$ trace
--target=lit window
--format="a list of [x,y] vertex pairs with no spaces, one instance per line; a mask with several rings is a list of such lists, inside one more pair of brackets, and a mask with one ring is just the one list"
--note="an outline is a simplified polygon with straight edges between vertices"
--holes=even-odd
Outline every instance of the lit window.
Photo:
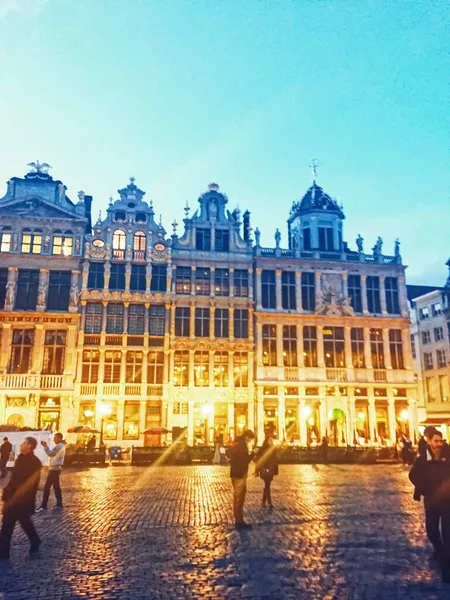
[[10,228],[5,227],[0,234],[0,252],[10,252],[11,246],[11,235]]

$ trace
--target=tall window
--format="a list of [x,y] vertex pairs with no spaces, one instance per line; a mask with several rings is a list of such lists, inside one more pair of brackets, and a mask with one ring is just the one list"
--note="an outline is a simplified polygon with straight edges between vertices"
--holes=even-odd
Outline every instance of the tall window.
[[248,309],[235,309],[234,314],[234,337],[237,339],[248,339],[248,322],[249,318],[248,313]]
[[323,327],[324,349],[324,354],[325,366],[330,368],[339,367],[345,367],[345,354],[344,331],[344,327]]
[[180,387],[181,386],[188,386],[189,382],[189,351],[174,351],[174,376],[173,378],[174,386]]
[[334,236],[333,227],[318,227],[319,239],[319,249],[326,251],[334,251]]
[[215,310],[214,321],[214,334],[216,338],[229,338],[229,309],[224,309],[218,308]]
[[235,297],[248,297],[248,271],[243,269],[235,269],[233,275],[233,293]]
[[137,304],[130,304],[128,310],[128,334],[135,335],[143,335],[145,331],[145,306]]
[[71,275],[71,271],[50,271],[49,282],[49,287],[47,301],[47,309],[50,311],[67,311],[69,307],[70,293]]
[[425,345],[431,343],[431,336],[430,331],[426,330],[428,331],[423,331],[421,332],[422,340],[422,344]]
[[245,352],[234,352],[233,357],[233,379],[235,387],[248,387],[248,354]]
[[429,318],[429,311],[428,307],[424,307],[419,309],[419,318],[420,320],[424,320]]
[[88,289],[104,289],[104,263],[94,263],[89,263]]
[[372,364],[373,368],[378,369],[385,369],[384,351],[382,333],[382,329],[371,329],[370,332],[371,354],[372,358]]
[[295,272],[289,271],[282,271],[281,280],[282,302],[282,308],[289,310],[296,310],[296,295],[295,276]]
[[121,360],[122,356],[121,351],[111,350],[107,350],[105,353],[104,376],[103,382],[108,383],[120,383]]
[[141,265],[131,264],[130,291],[146,291],[146,265]]
[[440,341],[444,339],[443,327],[435,327],[434,330],[434,337],[435,341]]
[[392,369],[404,369],[403,347],[402,338],[402,334],[401,330],[397,329],[390,329],[389,334],[390,350]]
[[146,242],[146,236],[143,231],[139,231],[134,234],[133,241],[133,256],[135,260],[145,260]]
[[126,354],[126,383],[142,383],[142,371],[143,355],[142,351],[128,351]]
[[164,336],[165,332],[165,305],[151,305],[149,309],[149,334],[152,336]]
[[283,325],[283,362],[284,366],[289,367],[294,367],[298,365],[297,358],[297,327],[294,325]]
[[437,369],[444,368],[447,366],[446,356],[446,353],[444,349],[439,349],[436,351],[437,363]]
[[195,274],[195,295],[204,295],[209,296],[211,292],[210,273],[210,268],[197,267]]
[[413,359],[416,359],[417,357],[415,339],[415,335],[413,334],[412,333],[410,337],[411,341],[411,345],[412,355]]
[[52,251],[53,255],[58,255],[71,256],[73,252],[73,233],[70,231],[63,233],[59,231],[55,231],[53,235],[53,242]]
[[362,303],[361,280],[360,275],[348,275],[348,289],[349,295],[351,299],[351,304],[356,314],[362,312]]
[[8,275],[8,269],[6,268],[0,268],[0,309],[3,309],[5,304],[6,296],[6,290]]
[[209,337],[210,333],[210,312],[209,308],[195,308],[195,337]]
[[364,338],[363,328],[351,328],[351,338],[352,360],[352,366],[355,368],[365,368]]
[[11,238],[12,236],[10,227],[3,227],[0,233],[0,252],[10,252],[11,248]]
[[101,333],[102,323],[102,316],[103,308],[102,304],[96,303],[88,303],[86,306],[86,313],[84,331],[87,334],[97,334]]
[[98,382],[100,354],[98,350],[88,349],[83,351],[82,362],[82,372],[81,379],[82,383],[96,383]]
[[317,350],[317,331],[316,326],[303,326],[303,347],[304,363],[305,367],[318,367]]
[[175,272],[175,290],[176,294],[180,294],[191,295],[191,267],[183,267],[177,266]]
[[166,292],[167,288],[167,267],[159,265],[159,266],[152,266],[151,288],[151,292]]
[[164,352],[160,351],[150,351],[148,354],[147,383],[152,384],[163,384],[164,362]]
[[42,246],[42,230],[37,229],[33,232],[29,229],[24,229],[22,233],[22,241],[21,252],[24,253],[40,254]]
[[214,387],[227,387],[229,379],[228,376],[228,352],[214,352]]
[[21,310],[35,310],[37,305],[39,281],[39,270],[31,270],[19,269],[15,308]]
[[194,354],[194,385],[200,387],[205,387],[209,386],[209,351],[195,351]]
[[315,274],[313,273],[302,272],[301,279],[302,300],[302,304],[303,310],[311,311],[315,311]]
[[304,227],[303,230],[303,249],[307,251],[312,249],[311,232],[311,231],[310,227]]
[[229,246],[230,236],[228,230],[216,229],[215,232],[215,250],[218,252],[229,252]]
[[13,331],[11,351],[9,369],[9,373],[28,373],[31,366],[32,355],[34,339],[34,331],[30,329],[17,329]]
[[379,277],[375,276],[367,276],[367,291],[368,311],[371,313],[381,313],[380,292],[380,288]]
[[230,286],[229,269],[217,268],[214,274],[214,290],[216,296],[229,296]]
[[180,337],[189,337],[190,333],[190,307],[175,307],[175,336]]
[[389,314],[400,314],[399,295],[398,286],[398,282],[397,278],[393,277],[385,277],[386,309]]
[[110,303],[107,307],[107,317],[106,334],[122,334],[124,330],[123,331],[124,309],[124,305],[120,304]]
[[432,316],[435,317],[441,314],[442,314],[442,310],[441,303],[439,302],[436,303],[431,306],[431,308]]
[[440,393],[442,401],[443,402],[448,402],[450,398],[450,392],[449,379],[448,375],[439,375],[439,381]]
[[124,291],[125,289],[125,264],[119,263],[112,263],[111,265],[109,285],[109,290],[113,290]]
[[44,355],[42,372],[45,374],[60,375],[64,372],[66,340],[66,331],[56,330],[47,330],[45,333]]
[[262,346],[263,354],[263,365],[270,366],[277,366],[277,355],[276,332],[276,325],[263,325],[262,330],[263,342]]
[[432,370],[433,368],[433,355],[430,351],[429,353],[425,352],[423,356],[424,356],[424,369],[427,370]]
[[262,270],[261,278],[262,288],[262,307],[270,309],[272,308],[276,308],[276,274],[274,270]]
[[196,250],[211,251],[211,229],[200,229],[196,228]]
[[121,229],[116,229],[113,235],[113,244],[112,242],[113,250],[113,257],[123,259],[125,255],[126,243],[126,236],[125,231]]

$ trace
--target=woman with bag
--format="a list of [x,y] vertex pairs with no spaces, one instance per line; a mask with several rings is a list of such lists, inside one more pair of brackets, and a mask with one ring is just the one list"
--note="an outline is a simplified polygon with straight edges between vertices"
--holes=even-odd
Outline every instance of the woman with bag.
[[257,457],[255,471],[255,475],[258,476],[263,480],[265,485],[263,494],[262,507],[265,508],[267,503],[269,510],[273,510],[270,487],[274,476],[278,474],[278,466],[277,451],[273,441],[272,435],[268,434],[261,447],[258,452]]

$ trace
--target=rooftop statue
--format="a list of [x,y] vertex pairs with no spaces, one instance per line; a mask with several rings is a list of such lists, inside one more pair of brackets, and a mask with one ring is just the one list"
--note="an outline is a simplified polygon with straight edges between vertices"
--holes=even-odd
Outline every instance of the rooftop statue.
[[358,250],[359,253],[363,253],[363,246],[364,238],[360,235],[362,234],[358,234],[358,237],[356,238],[356,242]]
[[31,162],[26,166],[31,167],[32,171],[31,172],[46,174],[47,174],[49,169],[53,167],[47,163],[41,163],[37,160],[36,162]]
[[258,227],[255,230],[255,242],[258,247],[260,245],[260,241],[261,233]]
[[377,240],[373,248],[372,247],[374,257],[381,257],[382,253],[382,249],[383,241],[381,237],[379,235],[377,239]]

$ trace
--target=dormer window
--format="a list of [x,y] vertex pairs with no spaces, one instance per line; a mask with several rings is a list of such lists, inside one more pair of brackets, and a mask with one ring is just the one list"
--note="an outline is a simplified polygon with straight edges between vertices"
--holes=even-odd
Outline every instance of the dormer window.
[[3,227],[3,228],[0,234],[0,252],[10,252],[11,248],[11,228],[9,227]]
[[211,251],[211,229],[196,229],[196,250]]
[[335,249],[334,244],[334,232],[332,226],[319,226],[318,230],[319,236],[319,249],[326,251],[332,251]]
[[146,223],[147,221],[147,217],[145,213],[136,213],[135,220],[136,223]]
[[70,230],[63,233],[59,231],[55,231],[53,239],[53,247],[52,251],[53,255],[58,255],[71,256],[73,252],[73,234]]
[[124,258],[124,254],[126,246],[126,235],[123,229],[116,229],[113,235],[113,254],[115,258]]
[[312,249],[311,238],[311,231],[310,227],[306,227],[304,228],[303,229],[303,249],[306,250],[310,250]]
[[126,221],[126,213],[123,211],[117,211],[115,214],[115,221]]
[[40,254],[42,247],[42,231],[39,229],[35,229],[33,232],[29,229],[24,229],[22,233],[22,239],[21,252],[24,253]]

